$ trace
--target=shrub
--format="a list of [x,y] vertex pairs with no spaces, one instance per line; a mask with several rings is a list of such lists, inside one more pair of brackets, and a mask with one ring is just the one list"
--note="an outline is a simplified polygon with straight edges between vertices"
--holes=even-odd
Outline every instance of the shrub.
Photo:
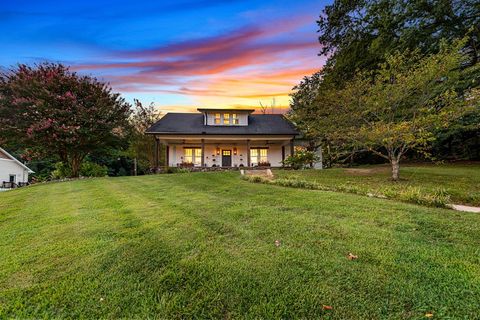
[[267,161],[263,162],[258,162],[258,166],[261,167],[269,167],[272,165]]
[[424,205],[430,206],[441,207],[445,207],[450,201],[450,195],[443,189],[438,189],[431,192],[423,192],[420,188],[416,187],[408,187],[398,192],[393,197],[397,198],[403,201]]
[[194,167],[194,163],[190,162],[181,162],[179,166],[183,168],[189,168]]
[[80,168],[80,176],[87,177],[102,177],[107,176],[108,172],[108,168],[105,166],[97,164],[98,163],[91,162],[85,161],[87,162],[83,162]]
[[307,168],[305,167],[310,166],[315,162],[319,160],[319,158],[314,152],[310,151],[303,150],[299,150],[294,153],[294,154],[289,156],[282,162],[284,166],[288,166],[292,168],[297,170]]
[[[108,169],[106,166],[100,165],[96,163],[86,161],[81,164],[79,175],[83,177],[102,177],[108,175]],[[62,162],[55,163],[55,170],[51,173],[52,179],[63,179],[72,176],[72,171],[70,167]]]
[[192,167],[167,167],[163,173],[187,173],[191,172],[189,168],[194,168]]
[[325,185],[300,179],[297,177],[281,178],[272,180],[259,176],[243,176],[244,179],[250,182],[257,183],[271,184],[286,187],[327,191],[350,193],[385,199],[386,198],[396,199],[405,202],[413,203],[421,205],[439,207],[446,207],[450,200],[450,195],[443,189],[438,189],[431,192],[426,192],[417,187],[407,187],[400,190],[392,188],[386,188],[380,191],[370,191],[361,187],[345,184],[341,184],[334,186]]

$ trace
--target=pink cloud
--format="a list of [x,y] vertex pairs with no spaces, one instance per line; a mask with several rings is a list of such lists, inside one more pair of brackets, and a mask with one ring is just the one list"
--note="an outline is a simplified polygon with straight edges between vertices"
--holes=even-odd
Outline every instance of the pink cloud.
[[312,22],[311,16],[298,16],[278,25],[274,24],[244,27],[217,36],[178,42],[167,45],[130,51],[116,51],[111,53],[112,62],[76,64],[73,69],[80,71],[97,71],[118,90],[132,93],[137,92],[192,96],[193,97],[228,97],[240,99],[242,104],[246,99],[255,100],[281,96],[287,99],[292,87],[304,76],[312,73],[321,67],[321,59],[317,57],[319,46],[314,35],[298,32],[298,28]]

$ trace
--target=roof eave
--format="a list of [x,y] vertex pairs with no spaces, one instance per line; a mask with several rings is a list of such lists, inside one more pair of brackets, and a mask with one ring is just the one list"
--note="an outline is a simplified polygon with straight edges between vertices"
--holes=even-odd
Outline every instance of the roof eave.
[[165,135],[207,135],[205,136],[212,135],[266,135],[264,136],[273,135],[281,135],[298,136],[300,133],[270,133],[205,133],[179,132],[159,132],[147,131],[146,134]]
[[35,173],[34,171],[29,168],[17,159],[14,157],[4,149],[0,147],[0,151],[5,154],[12,160],[21,166],[29,172],[27,173]]
[[216,111],[220,112],[224,111],[235,112],[245,112],[252,113],[256,110],[254,109],[231,109],[225,108],[221,109],[209,108],[197,108],[197,111],[201,112],[212,111]]

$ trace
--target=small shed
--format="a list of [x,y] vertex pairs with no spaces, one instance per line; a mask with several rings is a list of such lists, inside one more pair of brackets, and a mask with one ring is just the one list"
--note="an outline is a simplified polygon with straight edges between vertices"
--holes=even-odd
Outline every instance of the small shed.
[[20,186],[26,185],[28,182],[29,173],[30,174],[35,172],[33,171],[2,148],[0,146],[0,188],[14,188]]

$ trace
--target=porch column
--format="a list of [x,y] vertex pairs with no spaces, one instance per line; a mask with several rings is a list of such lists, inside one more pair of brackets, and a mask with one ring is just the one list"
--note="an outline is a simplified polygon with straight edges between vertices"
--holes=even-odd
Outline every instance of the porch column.
[[159,168],[159,141],[158,137],[155,137],[155,142],[154,159],[154,172],[157,173]]
[[291,139],[290,142],[290,155],[292,155],[293,157],[294,153],[294,139]]
[[165,144],[165,167],[169,167],[169,145],[167,144]]
[[205,144],[204,139],[201,139],[201,167],[204,167],[205,165],[205,154],[204,156]]
[[251,140],[247,139],[247,167],[250,167],[251,162],[250,153],[250,141]]

